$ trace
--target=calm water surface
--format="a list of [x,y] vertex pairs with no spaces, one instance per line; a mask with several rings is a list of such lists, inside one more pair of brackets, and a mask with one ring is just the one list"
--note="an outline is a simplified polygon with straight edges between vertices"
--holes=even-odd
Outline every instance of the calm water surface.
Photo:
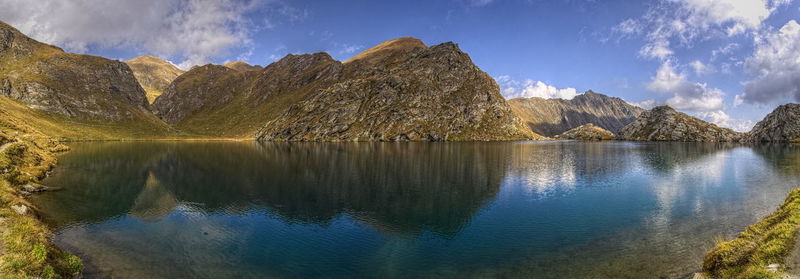
[[139,142],[73,144],[73,150],[62,157],[56,170],[44,183],[64,189],[35,196],[34,201],[43,211],[45,219],[56,229],[54,243],[85,258],[90,277],[141,278],[446,278],[522,277],[545,278],[677,278],[698,270],[703,256],[719,236],[729,238],[775,209],[793,186],[800,185],[800,148],[788,146],[749,147],[692,143],[568,142],[460,143],[369,143]]

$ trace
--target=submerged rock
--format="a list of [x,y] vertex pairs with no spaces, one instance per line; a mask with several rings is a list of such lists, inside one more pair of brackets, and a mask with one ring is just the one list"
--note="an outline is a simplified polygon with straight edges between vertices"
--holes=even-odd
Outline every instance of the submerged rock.
[[623,140],[646,141],[673,141],[696,142],[735,142],[740,140],[743,135],[730,129],[719,127],[715,125],[677,111],[668,106],[659,106],[641,114],[637,120],[625,127],[620,136]]

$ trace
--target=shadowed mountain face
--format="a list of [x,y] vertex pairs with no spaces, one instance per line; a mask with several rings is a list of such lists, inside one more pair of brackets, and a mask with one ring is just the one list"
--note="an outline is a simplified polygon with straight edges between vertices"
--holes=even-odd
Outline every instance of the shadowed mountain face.
[[518,98],[509,100],[509,103],[516,114],[536,133],[550,137],[555,136],[582,125],[592,123],[597,126],[615,133],[619,134],[625,126],[633,122],[644,109],[631,105],[619,98],[611,97],[591,91],[577,96],[571,100],[534,98]]
[[138,81],[146,92],[148,101],[152,103],[175,78],[185,72],[172,64],[155,56],[143,55],[124,62],[130,67]]
[[383,43],[358,55],[344,63],[335,60],[325,53],[290,55],[264,68],[246,71],[211,65],[196,67],[176,79],[154,103],[157,116],[184,131],[204,135],[234,137],[251,137],[255,135],[264,140],[308,141],[387,141],[502,140],[536,138],[513,113],[501,95],[494,80],[474,65],[468,55],[460,51],[455,44],[447,43],[428,48],[421,41],[411,38],[401,38]]
[[800,142],[800,104],[786,104],[778,107],[772,112],[765,117],[762,121],[758,122],[747,136],[747,141],[758,142]]
[[107,120],[120,120],[152,118],[148,110],[149,106],[144,91],[139,84],[130,68],[124,63],[95,56],[67,53],[58,48],[38,42],[24,35],[14,28],[0,21],[0,94],[27,103],[31,107],[71,117],[84,118],[97,118]]
[[719,127],[715,125],[677,111],[667,106],[659,106],[641,114],[637,120],[626,127],[620,135],[621,139],[640,141],[673,141],[696,142],[735,142],[740,140],[743,135],[730,129]]

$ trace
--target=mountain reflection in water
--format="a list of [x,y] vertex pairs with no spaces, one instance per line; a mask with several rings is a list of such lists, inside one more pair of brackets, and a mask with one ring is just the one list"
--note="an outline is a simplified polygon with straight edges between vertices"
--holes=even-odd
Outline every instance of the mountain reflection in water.
[[679,277],[698,268],[703,254],[718,236],[730,237],[773,210],[793,185],[800,184],[793,159],[800,158],[800,149],[791,146],[749,147],[716,144],[607,142],[603,143],[555,142],[423,143],[268,143],[246,142],[155,142],[75,144],[46,183],[65,190],[33,196],[47,221],[55,227],[57,244],[85,258],[90,268],[88,276],[233,278],[238,277],[507,277],[575,278],[614,277],[618,278]]

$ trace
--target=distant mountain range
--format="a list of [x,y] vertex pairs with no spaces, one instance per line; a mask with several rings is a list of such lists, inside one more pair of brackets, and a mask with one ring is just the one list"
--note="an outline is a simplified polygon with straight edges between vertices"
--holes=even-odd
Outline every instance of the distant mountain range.
[[590,123],[619,135],[625,126],[633,122],[644,110],[621,99],[596,93],[590,90],[570,100],[558,99],[528,98],[519,98],[508,100],[511,107],[533,131],[544,136],[553,137],[573,128]]
[[[104,135],[116,134],[128,137],[157,137],[162,134],[204,137],[255,138],[262,140],[295,141],[408,141],[503,140],[542,139],[550,137],[585,139],[608,139],[612,133],[625,140],[709,141],[800,141],[800,104],[782,105],[755,126],[752,132],[744,134],[725,129],[666,107],[659,107],[646,111],[617,98],[589,91],[570,100],[533,98],[503,99],[496,81],[476,66],[467,54],[450,42],[428,47],[418,39],[407,37],[386,41],[343,62],[336,61],[326,53],[290,55],[265,67],[249,65],[243,62],[197,66],[185,72],[168,62],[153,56],[143,56],[122,62],[95,56],[67,53],[56,47],[37,42],[7,24],[0,22],[0,94],[30,109],[25,121],[50,125],[78,125]],[[24,111],[16,105],[12,105],[15,112]],[[34,111],[47,111],[52,117]]]

